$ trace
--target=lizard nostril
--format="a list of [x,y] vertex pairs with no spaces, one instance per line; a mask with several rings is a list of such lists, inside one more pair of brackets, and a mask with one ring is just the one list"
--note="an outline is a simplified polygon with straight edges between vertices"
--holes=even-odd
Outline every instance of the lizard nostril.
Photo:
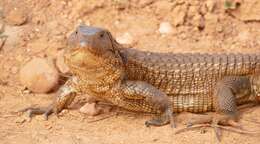
[[100,33],[100,37],[103,38],[104,36],[103,32],[101,35]]

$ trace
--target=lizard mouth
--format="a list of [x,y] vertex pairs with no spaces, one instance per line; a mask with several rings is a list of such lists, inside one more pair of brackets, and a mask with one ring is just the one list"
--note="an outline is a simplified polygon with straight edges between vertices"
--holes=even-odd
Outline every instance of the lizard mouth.
[[[67,55],[74,56],[72,55],[77,55],[78,53],[82,53],[83,51],[82,52],[83,48],[82,46],[73,45],[69,45],[65,50],[65,54]],[[86,45],[84,48],[84,50],[86,46],[86,50],[87,48],[87,47]]]

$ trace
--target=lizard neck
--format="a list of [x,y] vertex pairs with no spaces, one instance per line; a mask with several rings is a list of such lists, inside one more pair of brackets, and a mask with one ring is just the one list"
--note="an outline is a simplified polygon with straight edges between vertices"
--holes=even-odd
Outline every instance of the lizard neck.
[[[85,56],[81,56],[79,61],[78,58],[79,56],[73,57],[74,56],[69,56],[65,57],[65,61],[69,67],[73,75],[77,77],[79,81],[78,82],[78,86],[81,92],[82,91],[86,91],[90,93],[91,95],[100,97],[100,95],[104,95],[104,93],[108,91],[116,85],[117,85],[121,82],[125,75],[125,71],[124,64],[120,58],[116,58],[112,56],[102,56],[102,57],[89,54],[84,54]],[[72,60],[76,58],[75,62]],[[80,56],[83,55],[80,52]]]

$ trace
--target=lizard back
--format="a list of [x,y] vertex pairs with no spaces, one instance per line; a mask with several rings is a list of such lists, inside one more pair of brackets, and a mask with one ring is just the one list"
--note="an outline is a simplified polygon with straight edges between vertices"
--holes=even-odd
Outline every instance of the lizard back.
[[124,49],[123,52],[127,59],[126,68],[127,78],[130,80],[136,80],[145,81],[165,92],[173,103],[174,111],[180,112],[183,111],[202,112],[210,110],[213,108],[212,96],[214,85],[215,87],[217,81],[221,79],[225,76],[236,76],[251,75],[259,72],[260,68],[260,55],[252,54],[206,54],[194,53],[196,54],[188,53],[157,53],[140,51],[132,49]]

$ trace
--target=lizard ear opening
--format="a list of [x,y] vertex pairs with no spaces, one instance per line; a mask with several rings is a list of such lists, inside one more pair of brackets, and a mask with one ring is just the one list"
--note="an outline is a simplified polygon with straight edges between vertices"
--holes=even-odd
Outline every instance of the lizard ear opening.
[[115,55],[121,59],[124,65],[127,63],[127,58],[126,54],[123,53],[119,50],[123,47],[115,40],[110,32],[107,32],[110,40],[110,42],[111,40],[112,50]]
[[117,47],[118,47],[119,44],[116,42],[111,33],[107,31],[108,36],[110,40],[112,48],[112,51],[115,52]]

